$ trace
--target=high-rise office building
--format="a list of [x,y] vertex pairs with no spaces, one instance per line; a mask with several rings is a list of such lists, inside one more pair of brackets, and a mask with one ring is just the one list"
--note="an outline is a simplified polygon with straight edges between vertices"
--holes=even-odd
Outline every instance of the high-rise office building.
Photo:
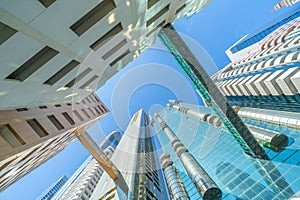
[[[62,188],[57,193],[53,198],[58,200],[62,199],[71,200],[80,200],[89,199],[98,183],[103,173],[103,170],[97,161],[91,156],[89,156],[70,178]],[[114,131],[108,135],[99,146],[101,147],[109,158],[113,155],[114,151],[118,144],[121,138],[121,135],[119,131]]]
[[59,152],[77,137],[72,133],[76,132],[82,132],[84,131],[108,113],[108,109],[106,107],[96,95],[93,94],[79,102],[50,105],[45,105],[37,107],[27,107],[0,111],[0,190],[2,190],[34,169]]
[[276,11],[283,7],[286,7],[291,6],[300,1],[298,0],[282,0],[274,6],[272,10],[272,11]]
[[[157,142],[156,137],[151,130],[149,117],[145,111],[142,109],[135,113],[122,137],[122,138],[111,159],[111,160],[122,174],[129,188],[128,197],[130,199],[169,199],[168,192],[164,179],[163,171],[160,166],[159,157],[159,152],[157,152],[156,143]],[[127,199],[126,195],[119,190],[114,183],[106,173],[104,173],[101,178],[99,183],[92,194],[91,199]]]
[[[0,25],[1,29],[0,42],[1,64],[5,67],[1,70],[0,109],[6,109],[18,107],[36,107],[44,105],[67,103],[80,101],[107,81],[111,77],[154,43],[159,29],[166,24],[174,21],[185,15],[189,16],[203,8],[210,0],[193,0],[189,1],[171,0],[150,0],[146,1],[134,0],[94,0],[86,2],[79,0],[31,0],[29,2],[0,1]],[[15,98],[21,96],[23,98]]]
[[[1,64],[6,67],[1,70],[0,87],[0,109],[3,113],[12,115],[11,121],[7,121],[7,116],[0,117],[6,123],[1,126],[1,153],[6,155],[1,160],[0,188],[4,188],[58,152],[74,138],[72,134],[65,132],[69,124],[64,124],[66,120],[73,126],[72,116],[85,122],[85,117],[90,118],[92,112],[107,112],[105,107],[92,108],[75,110],[74,116],[66,108],[94,98],[89,96],[93,91],[102,85],[112,76],[138,56],[155,42],[156,36],[161,27],[168,23],[173,22],[184,15],[190,16],[204,7],[210,0],[181,2],[183,1],[157,0],[140,1],[136,0],[123,1],[107,0],[84,2],[77,0],[61,0],[57,1],[31,0],[27,4],[2,1],[0,3],[0,40]],[[24,135],[12,128],[11,123],[18,124],[26,121],[24,128],[28,129],[27,122],[34,131],[40,133],[38,138],[29,127],[30,135]],[[38,116],[30,111],[38,112],[45,107],[49,108],[43,119],[37,120]],[[23,117],[20,122],[12,117],[19,114]],[[56,110],[58,112],[63,111],[63,120],[60,113],[57,115],[49,113]],[[33,118],[28,119],[26,115],[20,114],[23,110]],[[12,170],[21,167],[20,172]],[[57,106],[62,105],[61,111]],[[58,135],[64,132],[65,136]],[[12,173],[16,174],[13,178]]]
[[[262,140],[260,143],[266,152],[269,159],[254,158],[247,154],[240,145],[238,139],[225,130],[216,115],[210,108],[178,102],[177,104],[170,104],[158,113],[161,119],[157,118],[152,123],[157,133],[162,149],[165,153],[170,154],[169,158],[173,159],[173,165],[177,170],[188,195],[189,199],[199,199],[203,198],[203,190],[199,190],[195,184],[195,176],[191,176],[187,164],[181,157],[183,152],[188,152],[201,167],[201,171],[206,173],[214,183],[204,189],[208,189],[213,185],[217,186],[223,193],[223,199],[288,199],[297,193],[300,189],[300,181],[299,176],[300,164],[299,160],[300,156],[299,145],[299,130],[293,128],[251,119],[242,118],[244,122],[257,140]],[[267,144],[273,142],[273,145],[281,145],[280,149],[272,148]],[[168,131],[174,133],[173,137]],[[193,166],[193,171],[197,168]]]
[[38,200],[48,200],[52,199],[52,198],[63,186],[67,181],[69,179],[65,176],[62,177],[55,183],[46,190],[43,193],[39,198],[36,199]]
[[258,31],[248,35],[232,46],[226,52],[231,61],[225,68],[213,76],[214,81],[228,101],[231,105],[235,105],[243,107],[251,107],[265,109],[274,109],[283,111],[300,112],[300,66],[299,68],[300,55],[299,51],[300,45],[300,40],[299,36],[300,28],[300,5],[295,5],[295,8],[284,14],[274,21]]

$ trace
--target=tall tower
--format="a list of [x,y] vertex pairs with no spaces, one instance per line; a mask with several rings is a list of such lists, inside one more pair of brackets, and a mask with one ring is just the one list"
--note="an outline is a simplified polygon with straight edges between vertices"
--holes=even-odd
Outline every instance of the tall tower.
[[36,199],[38,200],[51,200],[54,195],[62,188],[67,181],[69,179],[65,176],[62,177],[51,186],[45,190],[41,196]]
[[278,19],[276,19],[276,23],[269,24],[258,31],[248,35],[243,38],[229,49],[226,52],[232,62],[219,72],[212,77],[219,88],[230,104],[243,107],[249,107],[294,112],[300,112],[300,59],[299,49],[300,45],[299,33],[300,29],[300,5],[295,5],[295,8],[282,16]]
[[[156,146],[156,136],[152,134],[150,127],[150,121],[146,112],[142,109],[135,113],[122,137],[122,138],[111,160],[122,174],[129,188],[129,192],[128,199],[169,199],[169,198],[164,178],[163,172],[160,166],[159,157]],[[109,177],[104,173],[91,198],[96,199],[108,198],[125,199],[126,197],[120,195],[117,189]]]

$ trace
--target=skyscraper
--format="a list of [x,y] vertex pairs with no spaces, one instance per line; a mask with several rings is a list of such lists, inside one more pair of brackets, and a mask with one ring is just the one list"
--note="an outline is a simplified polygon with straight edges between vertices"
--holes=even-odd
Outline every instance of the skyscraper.
[[[103,170],[97,161],[91,156],[89,156],[73,175],[70,178],[66,183],[57,193],[53,198],[58,200],[63,199],[70,200],[85,199],[89,199],[98,183],[103,173]],[[109,158],[113,155],[114,151],[118,144],[121,138],[121,135],[119,131],[114,131],[108,135],[99,146],[101,147]]]
[[[47,124],[42,124],[32,112],[32,120],[28,122],[31,127],[40,134],[38,139],[36,135],[29,136],[14,130],[10,124],[18,122],[17,120],[7,121],[5,116],[0,116],[5,122],[0,128],[1,134],[0,140],[1,150],[6,156],[1,164],[0,186],[1,190],[52,156],[75,138],[72,134],[65,134],[66,140],[59,136],[70,124],[63,124],[66,120],[73,126],[72,115],[69,111],[64,111],[62,121],[59,120],[61,113],[55,115],[51,112],[56,110],[55,106],[63,105],[62,110],[71,105],[74,109],[74,117],[85,122],[85,116],[92,119],[90,123],[100,119],[91,116],[97,116],[108,111],[103,105],[101,107],[76,110],[73,105],[95,100],[90,95],[110,78],[154,43],[159,29],[169,22],[173,22],[184,15],[190,16],[203,8],[210,0],[192,1],[187,2],[164,0],[157,0],[141,1],[137,0],[123,1],[106,0],[85,2],[78,0],[71,0],[49,1],[39,0],[26,3],[0,2],[0,42],[1,64],[6,67],[1,70],[0,89],[0,109],[3,114],[16,114],[16,108],[22,117],[21,122],[27,121],[26,114],[22,115],[22,111],[39,111],[39,109],[48,108],[44,114],[48,117],[42,120]],[[25,155],[19,155],[13,158],[7,158],[16,153],[16,149],[12,150],[13,154],[8,154],[6,149],[16,148],[20,151],[27,150]],[[20,164],[20,172],[13,172],[12,168]],[[30,156],[40,151],[44,152],[42,156]],[[30,139],[34,140],[29,148]],[[51,153],[45,150],[51,147]],[[50,127],[50,131],[46,128],[41,125]],[[11,177],[12,172],[17,175]],[[29,161],[30,166],[25,163]],[[57,143],[56,148],[52,148]],[[46,122],[49,118],[50,122]],[[66,143],[58,143],[62,141]]]
[[57,182],[56,182],[46,190],[45,190],[41,196],[36,199],[38,200],[48,200],[52,199],[53,196],[61,189],[68,179],[66,176],[61,177]]
[[[216,184],[223,191],[223,199],[287,199],[291,197],[300,190],[300,181],[299,176],[300,164],[299,160],[300,156],[299,145],[299,131],[294,129],[264,122],[247,119],[243,118],[243,121],[248,125],[258,128],[260,134],[266,134],[272,132],[274,137],[277,134],[285,134],[289,142],[283,146],[280,150],[275,150],[265,146],[264,149],[271,160],[265,160],[252,157],[246,154],[239,144],[237,140],[219,124],[216,115],[210,108],[178,102],[179,104],[171,104],[159,112],[159,116],[174,133],[187,150],[201,166]],[[165,132],[165,126],[162,127],[159,121],[155,120],[153,124],[161,145],[164,152],[169,154],[182,180],[190,199],[197,199],[201,198],[201,191],[191,182],[194,182],[189,173],[185,168],[186,163],[182,163],[181,159],[178,155],[179,149],[175,152],[173,147],[176,142],[172,143],[168,138]],[[269,138],[267,134],[265,140]],[[175,147],[179,148],[180,144]],[[251,132],[254,130],[250,128]]]
[[[135,113],[122,137],[122,138],[111,160],[122,174],[129,188],[128,199],[168,199],[168,191],[165,184],[163,172],[160,166],[159,159],[159,155],[156,148],[156,138],[151,131],[149,123],[150,123],[149,117],[145,111],[142,109]],[[113,182],[105,172],[101,178],[99,183],[95,189],[95,191],[91,197],[91,199],[124,199],[128,198],[120,193],[120,192]]]
[[298,0],[282,0],[274,6],[272,10],[272,11],[276,11],[283,7],[287,6],[291,6],[300,1]]
[[[111,77],[143,52],[155,42],[157,33],[161,27],[180,18],[185,14],[189,16],[203,8],[210,0],[175,1],[167,0],[150,0],[146,1],[134,0],[121,1],[107,0],[84,2],[77,0],[67,0],[53,1],[37,0],[27,4],[1,1],[0,6],[1,31],[0,36],[0,42],[1,64],[6,67],[1,70],[0,109],[6,109],[18,107],[35,107],[43,105],[67,103],[80,101],[105,83]],[[24,94],[23,98],[14,98]]]
[[256,108],[286,111],[293,112],[300,112],[300,70],[299,66],[300,56],[299,51],[300,43],[299,33],[300,13],[299,9],[300,5],[295,5],[295,9],[286,13],[274,22],[270,23],[258,31],[248,35],[231,47],[226,52],[232,62],[219,72],[213,76],[216,84],[231,105],[235,105],[243,107],[252,107]]
[[76,138],[73,132],[82,132],[84,131],[108,113],[108,110],[97,96],[93,94],[79,102],[50,105],[45,105],[37,107],[27,107],[0,111],[0,170],[0,190],[4,189],[55,155],[63,149]]

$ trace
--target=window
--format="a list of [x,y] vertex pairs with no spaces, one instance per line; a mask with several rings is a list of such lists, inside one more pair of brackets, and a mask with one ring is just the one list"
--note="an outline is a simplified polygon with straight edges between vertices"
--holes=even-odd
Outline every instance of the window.
[[97,108],[98,107],[102,113],[106,111],[102,110],[102,109],[98,104]]
[[124,39],[120,42],[109,51],[105,54],[102,56],[102,59],[106,60],[107,59],[112,55],[118,50],[120,49],[127,43],[126,39]]
[[74,82],[79,82],[82,78],[92,71],[90,68],[85,69],[83,72],[82,72],[75,78],[69,82],[69,83],[64,86],[70,88],[76,83]]
[[90,103],[91,103],[90,99],[88,98],[90,97],[86,97],[86,100]]
[[297,60],[297,58],[300,53],[300,52],[298,52],[294,54],[292,58],[292,61]]
[[62,78],[68,73],[72,70],[77,66],[80,64],[80,63],[74,60],[73,60],[66,65],[60,70],[51,77],[48,80],[43,83],[45,84],[52,85],[54,84]]
[[95,75],[92,77],[78,88],[83,89],[90,85],[93,81],[97,79],[99,76]]
[[148,0],[148,10],[150,8],[160,0]]
[[100,102],[100,101],[97,96],[94,96],[96,101],[99,102]]
[[94,108],[95,110],[98,114],[98,115],[102,115],[101,114],[95,106]]
[[39,0],[39,1],[43,6],[47,8],[57,0]]
[[27,122],[31,127],[40,137],[45,137],[43,136],[49,135],[47,132],[36,119],[30,119],[25,121],[27,121]]
[[165,13],[168,12],[169,8],[169,4],[165,7],[151,18],[148,20],[146,24],[147,24],[147,27],[150,25]]
[[2,171],[4,169],[10,164],[18,158],[19,157],[16,157],[10,160],[11,161],[6,162],[2,165],[0,167],[0,171]]
[[95,99],[91,94],[89,97],[94,103],[97,103]]
[[84,120],[80,114],[77,112],[79,111],[73,110],[74,113],[80,121],[84,121]]
[[82,111],[86,116],[86,117],[91,118],[90,115],[85,111],[87,110],[81,109]]
[[9,124],[5,124],[7,125],[1,125],[0,128],[0,134],[3,139],[12,147],[15,148],[21,146],[25,144],[24,140],[17,134]]
[[159,28],[163,26],[163,23],[164,25],[166,21],[165,20],[156,27],[152,30],[146,34],[146,37],[148,37],[153,33]]
[[123,30],[123,28],[121,24],[122,23],[119,23],[108,32],[100,38],[90,46],[94,51],[96,51],[104,44],[110,39],[116,35]]
[[107,112],[108,110],[102,105],[100,106],[104,109],[103,110]]
[[75,123],[74,121],[67,112],[63,112],[62,114],[68,122],[72,125],[76,124]]
[[78,36],[80,36],[89,29],[95,24],[99,21],[115,8],[116,8],[116,6],[113,0],[103,0],[103,1],[91,10],[86,14],[70,27],[70,29],[74,31]]
[[8,26],[7,25],[0,22],[0,45],[1,45],[13,35],[17,32],[16,30]]
[[40,109],[47,109],[47,106],[43,105],[45,106],[39,106]]
[[111,61],[110,66],[113,66],[127,55],[130,53],[130,50],[128,49],[118,57],[112,62]]
[[43,66],[46,63],[51,59],[58,54],[58,52],[51,48],[47,46],[46,46],[31,58],[22,65],[7,77],[5,78],[8,79],[17,80],[22,82]]
[[60,130],[64,129],[64,127],[62,125],[57,119],[54,115],[51,115],[47,116],[48,118],[57,129]]
[[65,104],[68,106],[69,106],[73,105],[70,103]]
[[185,4],[183,5],[177,10],[175,15],[176,15],[183,10],[186,6]]
[[28,111],[28,108],[17,108],[16,110],[19,112],[26,111]]
[[57,107],[61,107],[61,105],[59,104],[57,104],[53,106]]

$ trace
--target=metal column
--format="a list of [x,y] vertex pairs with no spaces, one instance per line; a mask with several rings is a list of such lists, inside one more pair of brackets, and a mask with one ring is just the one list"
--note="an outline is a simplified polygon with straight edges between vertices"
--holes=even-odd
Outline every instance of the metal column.
[[171,196],[172,200],[188,200],[189,198],[187,194],[186,190],[183,184],[182,183],[180,178],[175,167],[173,166],[173,162],[169,154],[163,153],[160,158],[160,160],[164,173],[167,185],[169,189],[169,192]]
[[192,81],[197,90],[207,104],[210,104],[213,109],[219,118],[222,122],[224,126],[235,139],[244,151],[246,153],[251,156],[255,158],[269,159],[264,150],[256,140],[249,130],[223,96],[222,94],[208,75],[202,66],[197,60],[172,25],[168,24],[159,32],[159,37],[163,43],[171,53],[182,68]]
[[168,126],[160,117],[158,114],[154,114],[161,127],[171,143],[172,146],[175,152],[176,152],[188,174],[197,188],[198,190],[201,194],[203,199],[205,200],[212,199],[217,200],[222,199],[222,192],[216,184],[210,177],[207,173],[195,159],[187,150],[183,144],[180,141],[175,134]]

